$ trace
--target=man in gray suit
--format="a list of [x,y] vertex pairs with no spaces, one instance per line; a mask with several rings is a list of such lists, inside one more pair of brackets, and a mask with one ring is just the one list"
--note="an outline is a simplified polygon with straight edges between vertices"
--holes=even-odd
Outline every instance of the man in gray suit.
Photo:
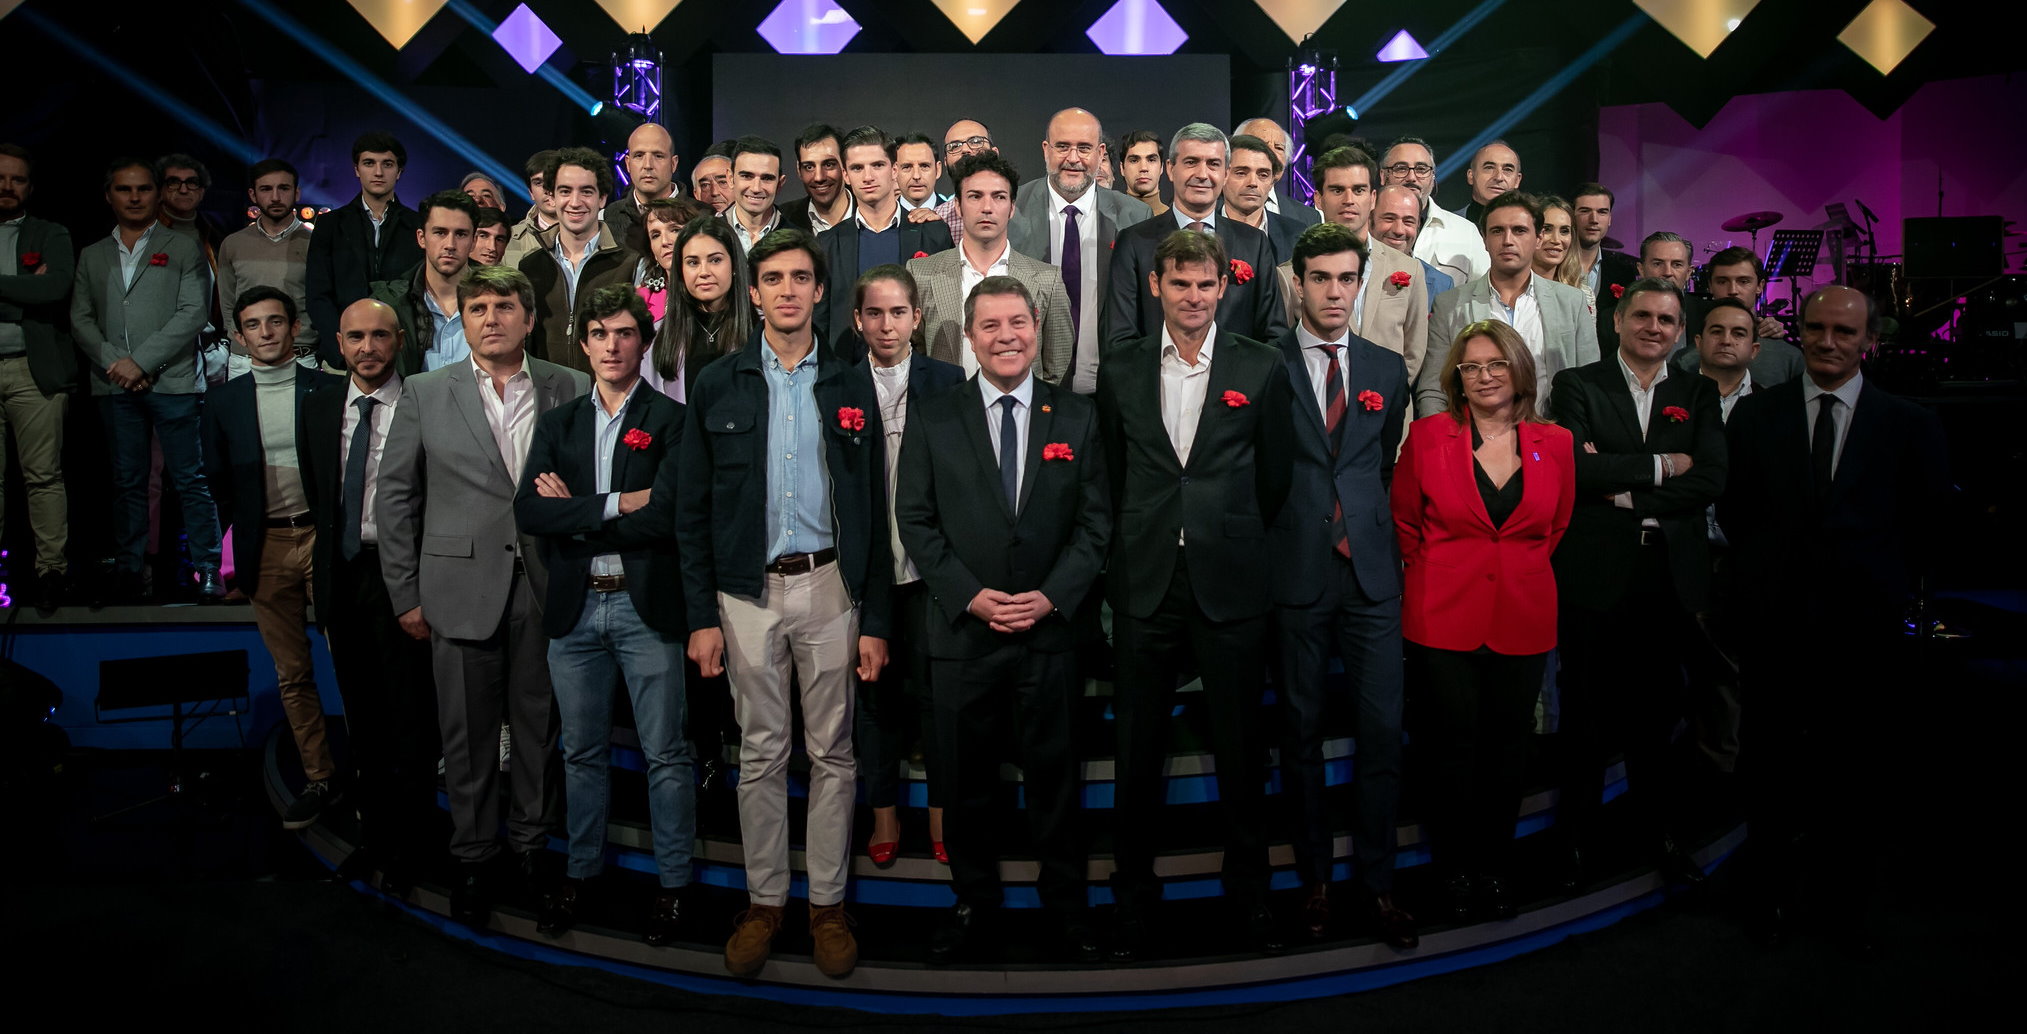
[[[74,280],[74,254],[68,229],[25,212],[33,190],[31,153],[18,145],[0,142],[0,434],[11,429],[27,500],[28,522],[36,539],[32,565],[37,578],[30,595],[45,617],[62,603],[67,573],[68,512],[62,461],[65,414],[78,378],[77,354],[67,334],[65,317]],[[19,597],[29,564],[13,564]],[[9,472],[4,456],[0,456],[0,483]],[[0,499],[0,527],[4,527],[6,503]]]
[[989,276],[1003,275],[1015,277],[1028,288],[1039,310],[1040,344],[1037,371],[1043,380],[1060,385],[1071,367],[1076,336],[1070,297],[1057,267],[1013,249],[1007,238],[1007,220],[1015,211],[1012,191],[1018,173],[1001,155],[990,151],[962,158],[951,167],[963,227],[958,247],[907,262],[907,268],[921,288],[923,313],[922,334],[930,357],[963,366],[967,375],[977,373],[977,360],[964,340],[964,302],[973,287]]
[[1447,404],[1443,384],[1451,344],[1459,330],[1473,322],[1490,319],[1508,323],[1520,333],[1535,358],[1543,408],[1552,405],[1548,387],[1558,372],[1598,361],[1600,354],[1594,314],[1580,289],[1557,283],[1532,272],[1532,263],[1541,225],[1541,207],[1532,196],[1512,190],[1488,202],[1484,215],[1483,243],[1491,257],[1491,271],[1439,296],[1429,321],[1428,355],[1415,380],[1417,418],[1444,411]]
[[[1015,199],[1015,213],[1006,233],[1014,251],[1056,266],[1066,289],[1075,341],[1068,384],[1075,392],[1087,395],[1095,392],[1101,342],[1106,341],[1105,302],[1109,295],[1111,251],[1120,231],[1153,216],[1149,206],[1118,191],[1096,187],[1095,169],[1102,160],[1103,131],[1096,117],[1084,109],[1070,108],[1057,113],[1050,121],[1042,147],[1047,177],[1021,185]],[[1044,326],[1043,368],[1048,369],[1050,345]]]
[[113,580],[105,591],[111,599],[138,599],[147,526],[150,429],[162,448],[164,474],[180,498],[191,561],[199,573],[199,600],[216,603],[226,595],[219,573],[221,532],[201,460],[199,392],[202,384],[195,341],[208,316],[209,267],[195,238],[168,230],[157,221],[159,186],[153,166],[138,159],[116,159],[107,170],[104,195],[118,221],[114,233],[87,246],[79,256],[71,306],[72,335],[92,366],[92,394],[97,397],[111,450],[115,491]]
[[499,845],[498,730],[504,716],[514,744],[506,807],[507,832],[523,875],[534,881],[552,823],[556,785],[556,725],[539,609],[548,583],[535,541],[520,534],[512,507],[538,416],[589,390],[586,375],[530,356],[525,350],[536,318],[533,286],[516,268],[473,266],[459,284],[458,298],[472,355],[467,360],[407,378],[387,436],[379,470],[375,515],[383,573],[394,614],[408,636],[430,640],[453,831],[449,849],[462,869],[451,899],[453,918],[482,928],[491,909],[491,870]]

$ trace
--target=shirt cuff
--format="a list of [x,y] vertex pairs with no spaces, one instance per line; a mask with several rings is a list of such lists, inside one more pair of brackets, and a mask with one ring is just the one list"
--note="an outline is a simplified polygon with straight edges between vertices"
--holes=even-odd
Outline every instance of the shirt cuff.
[[1612,504],[1616,507],[1626,509],[1633,509],[1633,502],[1630,492],[1621,492],[1612,496]]
[[610,492],[605,495],[605,500],[602,519],[606,521],[614,520],[621,516],[620,507],[620,492]]
[[1662,458],[1658,453],[1653,458],[1653,465],[1654,469],[1653,478],[1654,487],[1660,487],[1664,479],[1664,466]]

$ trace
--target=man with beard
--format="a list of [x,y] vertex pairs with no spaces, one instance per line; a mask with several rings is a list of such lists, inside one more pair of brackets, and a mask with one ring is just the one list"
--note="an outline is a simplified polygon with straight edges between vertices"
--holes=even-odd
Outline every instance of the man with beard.
[[[312,228],[297,216],[299,176],[293,165],[277,157],[257,162],[249,171],[249,200],[260,210],[255,222],[226,237],[219,247],[217,258],[217,296],[220,312],[230,312],[241,293],[255,286],[276,287],[291,296],[299,314],[307,314],[307,264]],[[312,366],[316,363],[317,331],[307,319],[299,321],[294,347],[296,360]],[[228,377],[238,376],[252,367],[236,335],[228,367]]]

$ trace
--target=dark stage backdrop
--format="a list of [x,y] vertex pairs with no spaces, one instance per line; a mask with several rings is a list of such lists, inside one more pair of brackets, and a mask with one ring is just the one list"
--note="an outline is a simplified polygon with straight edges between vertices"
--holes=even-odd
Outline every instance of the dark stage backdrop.
[[1027,180],[1043,175],[1042,142],[1048,117],[1062,108],[1081,105],[1098,116],[1109,139],[1136,127],[1151,129],[1165,137],[1184,124],[1200,120],[1229,130],[1231,97],[1229,59],[1222,54],[1124,58],[1084,54],[851,54],[818,57],[720,53],[713,57],[712,122],[714,139],[750,133],[776,141],[784,150],[784,201],[803,193],[787,169],[793,165],[792,142],[807,123],[824,120],[844,131],[869,122],[897,135],[919,131],[940,142],[945,128],[960,117],[985,123],[1000,151]]

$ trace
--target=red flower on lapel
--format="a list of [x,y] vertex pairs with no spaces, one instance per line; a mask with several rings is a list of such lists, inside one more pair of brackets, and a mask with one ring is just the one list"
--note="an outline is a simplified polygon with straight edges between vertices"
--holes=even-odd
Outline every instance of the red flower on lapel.
[[1379,393],[1370,389],[1362,390],[1356,397],[1366,411],[1379,411],[1383,409],[1385,404],[1383,396]]
[[1243,260],[1232,259],[1230,263],[1232,279],[1237,284],[1245,284],[1253,278],[1254,274],[1253,268]]
[[1404,270],[1394,272],[1390,277],[1389,281],[1392,285],[1398,288],[1407,288],[1412,282],[1412,277],[1410,273]]
[[170,257],[165,253],[155,253],[150,257],[149,262],[150,266],[162,267],[167,265]]
[[1042,460],[1047,461],[1074,461],[1074,455],[1070,446],[1066,443],[1046,443],[1042,452]]
[[1615,299],[1622,298],[1625,292],[1626,285],[1620,284],[1611,284],[1611,291]]
[[928,253],[926,251],[918,250],[911,258],[921,258],[928,257]]
[[43,258],[41,252],[21,252],[18,258],[19,268],[25,271],[32,270],[42,264]]
[[856,407],[840,407],[837,412],[838,425],[841,429],[849,431],[863,431],[865,427],[864,411]]
[[1222,396],[1222,400],[1228,407],[1235,408],[1242,407],[1250,404],[1250,400],[1241,392],[1234,390],[1226,390]]
[[621,442],[631,449],[637,451],[646,449],[653,443],[652,435],[638,428],[627,431]]
[[1677,406],[1668,406],[1663,409],[1663,415],[1673,422],[1679,423],[1688,421],[1690,415],[1685,408]]

